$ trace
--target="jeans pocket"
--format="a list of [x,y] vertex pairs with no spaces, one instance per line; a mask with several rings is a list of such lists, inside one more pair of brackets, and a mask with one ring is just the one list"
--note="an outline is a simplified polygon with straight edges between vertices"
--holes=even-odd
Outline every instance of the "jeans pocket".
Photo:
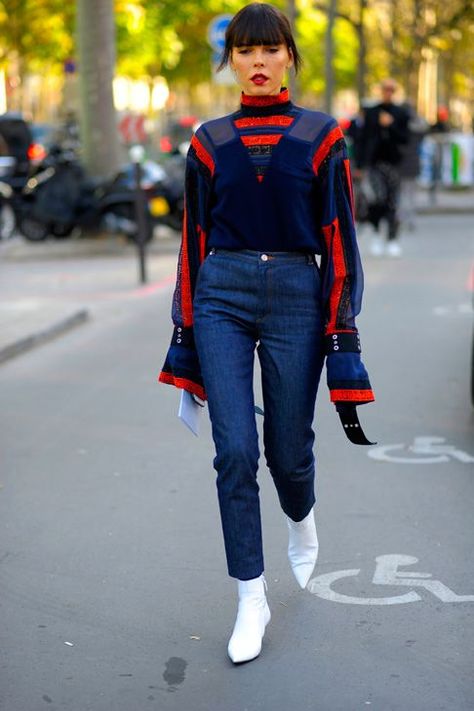
[[210,262],[214,256],[212,254],[208,254],[203,261],[200,266],[197,272],[195,289],[197,290],[201,282],[205,280],[209,267]]

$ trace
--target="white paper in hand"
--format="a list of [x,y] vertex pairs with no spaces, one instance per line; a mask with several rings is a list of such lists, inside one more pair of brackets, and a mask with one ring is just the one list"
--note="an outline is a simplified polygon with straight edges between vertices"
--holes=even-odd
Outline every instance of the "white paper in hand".
[[200,414],[203,408],[195,402],[190,393],[185,390],[181,390],[181,397],[178,412],[178,416],[185,425],[192,431],[195,436],[198,436]]

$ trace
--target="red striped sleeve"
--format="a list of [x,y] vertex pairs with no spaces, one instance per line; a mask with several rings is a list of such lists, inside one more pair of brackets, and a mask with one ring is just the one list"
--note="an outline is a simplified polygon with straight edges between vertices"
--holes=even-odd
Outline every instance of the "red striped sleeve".
[[371,402],[375,400],[373,392],[371,389],[334,389],[330,391],[330,398],[331,402],[339,402],[343,401],[358,402]]
[[337,315],[347,273],[347,269],[344,254],[342,235],[340,229],[338,217],[336,217],[332,223],[322,228],[323,234],[325,240],[328,253],[332,261],[334,276],[334,281],[329,300],[329,320],[326,328],[326,332],[330,332],[336,329]]
[[339,126],[335,126],[326,136],[318,148],[313,158],[313,171],[317,174],[319,167],[328,154],[333,145],[339,140],[343,139],[343,133]]
[[210,154],[204,147],[195,134],[194,134],[191,140],[191,144],[196,152],[197,155],[203,164],[207,166],[210,171],[212,177],[213,173],[214,175],[215,166],[213,158]]
[[175,386],[179,388],[184,389],[194,394],[202,400],[207,400],[207,397],[203,387],[199,385],[199,384],[185,378],[177,377],[170,373],[162,371],[159,375],[158,380],[163,383]]
[[188,218],[187,209],[185,208],[183,223],[183,231],[181,253],[181,275],[180,279],[181,297],[181,312],[184,327],[192,326],[193,322],[192,301],[189,263],[188,252]]
[[199,244],[199,259],[200,265],[204,261],[206,254],[206,234],[199,224],[197,227],[198,238]]
[[355,212],[355,207],[353,191],[352,179],[350,169],[350,163],[348,158],[343,159],[345,174],[349,193],[352,216],[354,216]]

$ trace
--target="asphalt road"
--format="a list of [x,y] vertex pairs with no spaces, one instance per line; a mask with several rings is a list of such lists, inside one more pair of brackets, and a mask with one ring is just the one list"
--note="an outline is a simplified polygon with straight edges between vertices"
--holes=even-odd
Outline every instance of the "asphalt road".
[[364,356],[378,400],[359,411],[369,437],[378,440],[377,448],[357,448],[345,440],[323,384],[319,393],[317,516],[321,557],[308,591],[299,591],[286,559],[286,529],[268,473],[262,464],[260,477],[269,601],[273,615],[259,660],[235,668],[227,658],[226,647],[236,609],[234,582],[226,576],[215,490],[208,422],[203,421],[201,436],[196,440],[176,419],[177,392],[154,381],[170,337],[169,311],[171,286],[123,298],[119,308],[99,308],[91,322],[59,339],[4,364],[0,369],[2,462],[0,480],[0,710],[4,711],[147,711],[350,711],[367,708],[379,711],[466,711],[474,708],[474,559],[472,553],[474,521],[474,416],[468,396],[472,318],[467,282],[473,258],[473,224],[468,216],[421,217],[417,233],[406,240],[403,260],[366,259],[365,311],[359,320]]

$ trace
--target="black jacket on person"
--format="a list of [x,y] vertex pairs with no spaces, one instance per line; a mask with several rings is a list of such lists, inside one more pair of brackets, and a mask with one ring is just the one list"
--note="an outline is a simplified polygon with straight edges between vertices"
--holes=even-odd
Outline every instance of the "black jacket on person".
[[[409,137],[408,124],[409,115],[404,108],[392,103],[381,103],[365,110],[365,118],[360,138],[360,148],[357,153],[358,161],[358,167],[372,166],[382,162],[396,165],[400,163],[402,156],[400,146],[407,143]],[[379,124],[379,117],[381,112],[389,113],[394,119],[393,123],[386,127]]]

